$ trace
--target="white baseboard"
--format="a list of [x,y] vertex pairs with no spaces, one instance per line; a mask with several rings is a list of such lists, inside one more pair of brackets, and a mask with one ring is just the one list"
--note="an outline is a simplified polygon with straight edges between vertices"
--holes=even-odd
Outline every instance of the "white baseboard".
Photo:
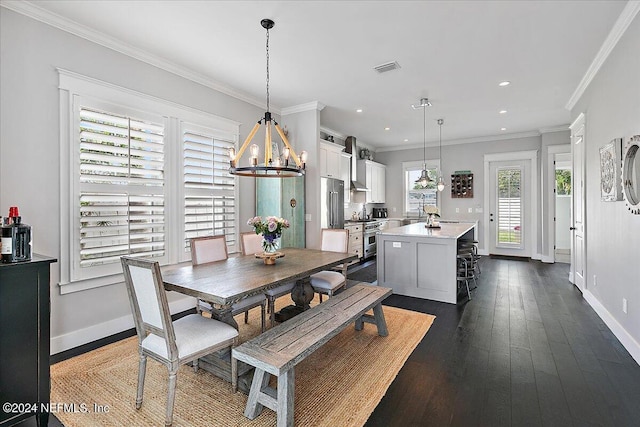
[[[133,315],[126,315],[109,321],[94,325],[51,338],[50,347],[50,354],[52,355],[116,334],[134,327]],[[188,310],[195,307],[195,299],[186,296],[169,303],[170,311],[173,314]]]
[[489,256],[489,254],[488,250],[484,249],[478,249],[478,254],[481,255],[485,256]]
[[583,293],[584,299],[589,303],[594,310],[604,322],[611,330],[628,352],[629,352],[636,362],[640,363],[640,345],[624,328],[591,292],[586,289]]
[[552,256],[547,256],[543,255],[540,260],[544,263],[554,263],[555,261],[554,257]]

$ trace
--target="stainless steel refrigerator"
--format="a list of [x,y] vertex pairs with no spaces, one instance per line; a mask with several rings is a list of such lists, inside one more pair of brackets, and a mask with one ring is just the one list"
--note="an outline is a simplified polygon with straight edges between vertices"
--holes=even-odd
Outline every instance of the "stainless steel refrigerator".
[[341,180],[330,178],[321,178],[321,228],[344,228],[344,182]]

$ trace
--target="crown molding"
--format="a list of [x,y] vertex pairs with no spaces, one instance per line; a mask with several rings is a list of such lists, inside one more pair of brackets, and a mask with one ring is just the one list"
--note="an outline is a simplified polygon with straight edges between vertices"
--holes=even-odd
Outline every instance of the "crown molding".
[[281,109],[281,115],[286,115],[291,114],[308,111],[313,111],[315,110],[320,111],[325,108],[325,104],[323,104],[317,101],[314,101],[303,104],[295,105],[296,106],[286,107]]
[[324,126],[320,126],[320,131],[321,131],[328,134],[333,135],[333,136],[338,138],[344,140],[346,139],[348,135],[345,135],[340,132],[334,130],[330,128]]
[[597,74],[603,64],[640,10],[640,1],[628,1],[628,2],[618,18],[587,71],[568,101],[565,108],[569,110],[573,109],[590,84]]
[[[122,41],[90,28],[84,25],[51,12],[29,1],[7,0],[1,0],[0,6],[31,18],[94,43],[113,50],[161,69],[237,99],[261,108],[265,106],[263,101],[199,73],[138,48],[133,47]],[[271,113],[280,114],[280,108],[271,105]]]
[[565,131],[569,131],[569,124],[562,124],[564,125],[560,125],[549,127],[540,128],[539,131],[540,134],[552,133],[557,132]]
[[[483,142],[489,142],[507,140],[525,138],[534,137],[538,137],[542,134],[538,131],[530,131],[528,132],[483,136],[463,139],[442,141],[443,146],[467,144]],[[406,144],[401,147],[384,147],[376,148],[375,152],[381,152],[394,151],[418,148],[422,148],[424,144]],[[427,143],[427,147],[438,147],[439,143]]]

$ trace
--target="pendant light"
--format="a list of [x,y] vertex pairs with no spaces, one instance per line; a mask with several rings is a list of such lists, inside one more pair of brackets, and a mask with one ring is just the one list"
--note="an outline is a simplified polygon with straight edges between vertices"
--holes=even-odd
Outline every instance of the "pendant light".
[[[300,153],[300,157],[295,153],[282,129],[272,117],[269,108],[270,95],[269,90],[269,31],[276,24],[270,19],[262,19],[261,26],[266,29],[266,111],[264,117],[256,123],[237,153],[234,148],[229,149],[230,166],[229,173],[233,175],[256,177],[266,177],[279,178],[301,176],[305,174],[305,168],[307,160],[307,154],[305,150]],[[264,122],[265,128],[264,161],[260,164],[258,163],[259,151],[259,146],[255,144],[250,145],[250,157],[248,166],[240,166],[240,159],[263,123]],[[284,145],[282,157],[273,158],[272,141],[272,122]]]
[[423,110],[423,168],[420,177],[414,182],[420,185],[423,189],[427,187],[428,183],[433,181],[429,178],[426,166],[426,108],[432,105],[427,98],[421,98],[420,104],[411,106],[415,109],[422,108]]
[[442,126],[444,122],[444,120],[442,119],[438,119],[437,122],[439,126],[439,148],[440,166],[439,177],[437,185],[437,190],[441,192],[442,191],[444,190],[445,186],[442,176],[442,153],[441,149],[442,139]]

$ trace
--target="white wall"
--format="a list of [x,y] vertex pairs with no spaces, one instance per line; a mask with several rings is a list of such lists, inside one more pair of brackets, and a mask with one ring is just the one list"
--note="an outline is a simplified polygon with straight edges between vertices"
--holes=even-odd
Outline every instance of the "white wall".
[[[613,139],[623,137],[626,143],[630,136],[640,134],[640,14],[630,25],[609,56],[587,89],[571,112],[574,119],[581,113],[585,113],[586,119],[586,287],[585,296],[639,362],[640,360],[640,215],[631,215],[623,202],[604,202],[600,200],[599,171],[599,148]],[[628,314],[622,313],[622,298],[628,299]],[[593,285],[593,275],[597,275],[597,286]]]
[[[9,206],[17,205],[25,222],[33,227],[35,252],[55,257],[61,262],[67,262],[66,255],[61,253],[58,227],[60,223],[59,154],[59,103],[57,66],[62,68],[240,122],[240,140],[244,139],[254,124],[264,113],[263,109],[223,94],[150,65],[0,7],[0,89],[0,212],[6,215]],[[53,353],[132,327],[128,299],[123,283],[60,296],[57,284],[60,278],[59,263],[52,266],[51,295],[51,332]],[[255,210],[255,191],[252,179],[240,179],[239,217],[241,230],[249,230],[242,219],[252,216]],[[182,302],[174,303],[174,310],[185,309],[191,302],[183,297]]]

